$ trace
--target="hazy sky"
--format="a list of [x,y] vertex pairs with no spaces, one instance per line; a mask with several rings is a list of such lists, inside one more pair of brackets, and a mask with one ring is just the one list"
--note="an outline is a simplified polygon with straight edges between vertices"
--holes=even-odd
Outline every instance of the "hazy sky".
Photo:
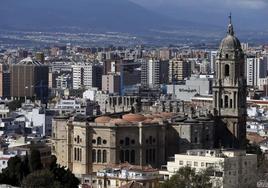
[[268,0],[130,0],[145,7],[158,12],[162,14],[167,15],[179,19],[187,20],[192,21],[196,21],[200,23],[209,23],[217,25],[221,25],[227,21],[229,12],[232,12],[234,23],[236,23],[236,26],[242,29],[254,28],[259,28],[268,29],[268,24],[267,20],[268,16]]

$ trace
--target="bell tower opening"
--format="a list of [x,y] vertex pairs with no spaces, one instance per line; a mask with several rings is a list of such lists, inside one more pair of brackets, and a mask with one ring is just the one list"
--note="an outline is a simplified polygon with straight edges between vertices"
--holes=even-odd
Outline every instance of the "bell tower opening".
[[230,74],[230,68],[228,64],[226,64],[224,68],[225,68],[224,71],[225,69],[224,74],[225,76],[229,76]]

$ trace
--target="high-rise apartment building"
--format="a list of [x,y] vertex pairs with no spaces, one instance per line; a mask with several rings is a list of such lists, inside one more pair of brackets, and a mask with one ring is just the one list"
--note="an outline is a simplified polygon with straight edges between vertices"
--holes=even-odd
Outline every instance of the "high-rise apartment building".
[[162,61],[154,59],[151,59],[141,62],[141,84],[144,86],[155,87],[159,87],[160,84],[166,84],[168,81],[168,70],[169,62],[167,61]]
[[210,56],[210,69],[211,73],[214,73],[215,71],[215,66],[217,54],[217,51],[211,51]]
[[114,93],[120,94],[120,84],[121,82],[120,75],[112,73],[111,73],[107,75],[103,75],[102,78],[102,91],[108,92],[110,94],[116,94]]
[[267,74],[267,58],[266,56],[260,57],[251,56],[246,59],[246,71],[247,81],[247,85],[250,86],[256,87],[256,86],[260,85],[260,79],[265,78],[266,78]]
[[158,60],[152,59],[147,60],[142,62],[141,65],[141,83],[142,85],[152,87],[159,86],[160,82],[159,76],[160,70],[160,61]]
[[72,66],[73,72],[73,89],[88,88],[96,87],[100,89],[101,87],[102,72],[103,70],[101,65],[93,63],[80,63]]
[[181,59],[173,59],[169,61],[169,81],[170,83],[182,80],[191,76],[191,63],[185,60]]

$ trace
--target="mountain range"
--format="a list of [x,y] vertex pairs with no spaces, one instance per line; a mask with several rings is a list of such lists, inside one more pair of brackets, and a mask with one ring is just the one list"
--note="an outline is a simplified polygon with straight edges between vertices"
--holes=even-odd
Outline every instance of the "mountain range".
[[[187,16],[187,8],[181,8],[174,17],[166,11],[165,6],[152,8],[137,4],[132,0],[0,0],[0,30],[36,31],[67,32],[91,32],[96,33],[115,32],[128,33],[138,35],[147,35],[150,40],[158,40],[157,36],[166,37],[170,41],[179,37],[184,37],[186,41],[195,38],[217,38],[217,40],[223,36],[226,31],[227,19],[227,14],[224,23],[217,24],[205,19],[193,19],[195,13],[201,13],[194,10],[190,11]],[[254,41],[256,37],[261,41],[268,38],[267,32],[260,35],[256,36],[256,32],[240,31],[239,34],[242,38]],[[174,6],[173,14],[176,10]],[[151,35],[155,37],[150,39]],[[187,20],[188,17],[192,19]]]
[[190,26],[190,23],[184,22],[179,22],[179,21],[146,9],[127,0],[1,0],[0,5],[0,28],[5,29],[34,30],[51,30],[76,29],[96,31],[133,32],[145,31],[162,28],[171,28],[178,25],[185,26]]

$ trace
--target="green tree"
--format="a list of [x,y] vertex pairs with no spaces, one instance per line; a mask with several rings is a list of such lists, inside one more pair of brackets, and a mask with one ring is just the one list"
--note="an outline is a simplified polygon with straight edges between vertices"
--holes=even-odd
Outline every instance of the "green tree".
[[212,187],[212,183],[210,182],[210,178],[209,174],[210,174],[212,169],[208,169],[198,172],[194,171],[196,170],[190,167],[183,167],[179,169],[177,173],[170,178],[170,180],[165,181],[161,186],[161,188],[210,188]]
[[38,171],[36,170],[40,170],[44,167],[43,166],[41,162],[41,158],[40,151],[35,149],[31,149],[30,160],[30,168],[31,172]]
[[52,188],[57,187],[60,185],[58,181],[57,183],[54,178],[53,173],[48,170],[49,169],[45,169],[43,170],[35,171],[30,174],[23,180],[22,184],[22,188]]
[[55,156],[52,156],[52,161],[50,165],[50,170],[53,174],[56,181],[59,182],[60,182],[62,188],[74,188],[78,187],[79,183],[80,183],[79,179],[75,177],[73,173],[68,169],[57,164],[57,160]]

